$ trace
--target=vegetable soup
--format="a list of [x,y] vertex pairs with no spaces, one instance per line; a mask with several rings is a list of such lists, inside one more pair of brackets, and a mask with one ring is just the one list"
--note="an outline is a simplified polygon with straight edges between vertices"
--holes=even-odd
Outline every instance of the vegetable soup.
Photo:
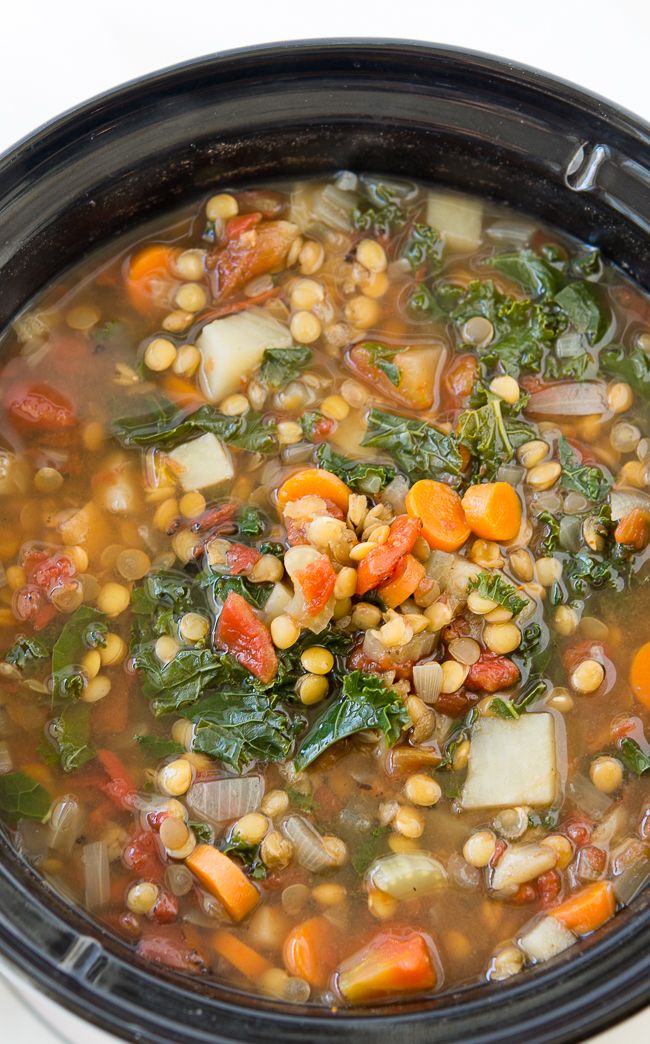
[[55,890],[129,944],[139,959],[271,997],[338,1008],[392,1000],[515,975],[566,950],[630,902],[650,876],[650,586],[650,302],[595,251],[500,206],[416,184],[345,172],[328,180],[222,192],[87,260],[47,289],[4,335],[0,390],[0,808],[13,843]]

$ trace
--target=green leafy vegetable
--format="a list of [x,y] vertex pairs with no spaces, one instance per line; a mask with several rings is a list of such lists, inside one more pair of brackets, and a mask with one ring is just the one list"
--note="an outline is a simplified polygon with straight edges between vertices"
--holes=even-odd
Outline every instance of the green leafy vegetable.
[[599,362],[601,369],[624,379],[632,388],[634,392],[646,401],[650,401],[650,358],[644,350],[637,347],[628,352],[619,346],[606,349],[600,353]]
[[546,692],[546,683],[541,680],[531,679],[529,685],[519,697],[515,701],[501,697],[497,697],[491,700],[490,704],[490,708],[494,710],[497,715],[503,718],[519,718],[535,700]]
[[618,591],[623,590],[626,584],[626,578],[624,573],[613,561],[598,557],[584,550],[572,556],[565,562],[564,571],[564,579],[575,594],[582,597],[587,593],[589,588],[597,589],[608,588]]
[[590,465],[581,465],[567,440],[562,436],[559,441],[560,461],[562,468],[561,484],[567,488],[579,492],[592,501],[601,501],[605,499],[609,491],[610,483],[600,468]]
[[372,408],[367,419],[368,429],[361,445],[383,449],[392,457],[399,468],[414,482],[420,479],[429,478],[445,479],[453,486],[459,485],[463,464],[455,437],[442,432],[425,422],[407,418]]
[[456,750],[461,743],[470,736],[472,728],[478,717],[478,712],[475,707],[471,707],[465,716],[456,720],[453,725],[445,741],[443,751],[443,758],[438,768],[451,767],[453,762],[453,756]]
[[262,512],[257,508],[250,505],[240,507],[235,516],[235,520],[239,534],[243,535],[256,537],[261,535],[266,527],[266,520]]
[[469,581],[468,591],[476,590],[481,597],[492,600],[516,616],[527,606],[528,600],[517,595],[515,587],[496,573],[482,572]]
[[154,412],[147,415],[122,418],[113,423],[113,433],[120,443],[127,448],[135,446],[152,446],[169,449],[197,435],[211,432],[235,447],[253,452],[268,453],[277,453],[277,431],[274,423],[261,415],[251,412],[237,416],[226,416],[208,404],[189,415],[164,400],[156,400]]
[[518,283],[533,297],[541,297],[552,296],[558,291],[561,280],[560,273],[546,261],[529,249],[525,249],[515,253],[506,253],[489,258],[485,264]]
[[215,840],[215,831],[210,825],[204,822],[189,820],[187,826],[191,829],[199,843],[210,844],[214,844]]
[[95,752],[90,743],[91,709],[88,704],[80,703],[67,705],[59,717],[51,725],[51,736],[55,743],[61,767],[64,772],[70,772],[78,769],[95,757]]
[[553,355],[549,355],[546,359],[544,373],[545,377],[550,380],[581,380],[589,367],[594,362],[588,353],[584,352],[578,355],[562,358]]
[[389,827],[377,826],[367,834],[359,837],[350,858],[351,863],[355,871],[359,876],[363,876],[374,861],[385,849],[387,838],[390,833]]
[[316,459],[318,466],[327,470],[338,476],[355,492],[371,496],[376,496],[395,478],[396,472],[391,465],[361,460],[357,461],[345,457],[335,452],[328,443],[321,443],[316,453]]
[[411,722],[404,703],[396,692],[386,687],[379,677],[354,670],[344,678],[341,695],[337,700],[332,702],[317,719],[301,742],[295,760],[296,767],[301,771],[310,764],[325,750],[338,741],[365,729],[378,728],[382,730],[389,746],[396,742],[402,730]]
[[299,422],[306,439],[313,442],[322,436],[323,427],[325,426],[325,431],[330,431],[333,425],[331,421],[324,417],[320,411],[307,411],[300,416]]
[[0,808],[15,821],[21,818],[43,820],[49,811],[51,800],[46,790],[38,783],[22,772],[14,772],[0,775]]
[[152,644],[139,649],[134,658],[134,667],[144,673],[143,692],[151,700],[155,716],[160,716],[195,703],[209,686],[227,686],[230,691],[235,691],[251,675],[225,653],[206,648],[182,648],[173,660],[166,664],[160,663]]
[[362,200],[353,211],[352,220],[354,227],[360,231],[371,231],[377,236],[387,236],[403,227],[407,219],[406,213],[398,201],[399,197],[392,192],[389,186],[382,183],[378,183],[373,186],[370,200]]
[[54,700],[80,699],[85,683],[85,675],[81,672],[79,664],[87,650],[103,646],[108,629],[103,612],[90,607],[80,606],[67,620],[53,647],[52,656],[53,696]]
[[399,387],[401,378],[401,373],[398,366],[394,362],[395,356],[404,350],[403,348],[386,345],[379,342],[364,342],[359,347],[363,349],[369,356],[370,363],[382,372],[394,386]]
[[267,582],[256,583],[243,576],[220,576],[213,582],[212,589],[214,598],[216,603],[224,603],[229,593],[234,592],[240,595],[257,608],[262,609],[266,603],[273,587],[273,583]]
[[650,756],[644,752],[636,741],[627,737],[620,742],[620,755],[626,767],[630,771],[636,775],[641,776],[650,770]]
[[19,635],[4,657],[6,662],[16,667],[24,673],[29,674],[33,673],[43,666],[43,662],[49,660],[50,650],[44,641],[33,636]]
[[224,844],[221,850],[224,854],[234,854],[238,857],[245,867],[250,877],[254,879],[264,879],[267,875],[267,870],[261,859],[260,852],[260,844],[251,844],[242,840],[237,834],[233,834],[229,840]]
[[185,753],[185,748],[180,744],[169,738],[151,734],[135,735],[136,741],[143,752],[154,761],[158,761],[171,755],[179,755]]
[[281,388],[294,379],[312,363],[313,351],[307,347],[296,347],[285,349],[266,349],[261,363],[260,374],[262,381],[272,388]]
[[593,285],[586,282],[575,282],[567,285],[555,296],[555,300],[566,314],[575,330],[586,335],[590,344],[594,344],[601,339],[609,326],[610,318],[608,310],[600,299]]
[[540,544],[540,550],[547,556],[552,555],[555,550],[559,547],[560,539],[560,520],[549,511],[542,511],[537,517],[537,521],[545,527],[543,539]]
[[427,224],[421,223],[415,223],[412,228],[407,240],[403,253],[413,270],[425,265],[430,269],[439,269],[442,260],[444,245],[439,232]]
[[298,716],[292,720],[285,709],[275,705],[275,699],[265,694],[232,689],[204,696],[196,706],[180,710],[180,715],[194,721],[193,751],[209,754],[241,773],[252,761],[285,761],[291,753],[296,731],[303,725],[303,719]]
[[481,404],[476,408],[468,409],[461,414],[458,423],[457,436],[459,443],[466,446],[474,459],[475,476],[487,481],[494,479],[500,466],[513,458],[517,448],[536,436],[534,430],[516,416],[528,398],[524,396],[521,404],[510,405],[480,384],[473,394],[473,401]]
[[528,824],[531,829],[540,828],[546,831],[553,831],[557,826],[559,821],[560,813],[559,809],[551,809],[543,813],[532,811],[528,812]]

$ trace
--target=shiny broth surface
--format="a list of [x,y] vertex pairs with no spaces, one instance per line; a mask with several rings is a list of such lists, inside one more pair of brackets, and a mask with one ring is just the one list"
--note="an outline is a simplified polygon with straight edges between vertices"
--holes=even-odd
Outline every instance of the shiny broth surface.
[[642,889],[649,875],[650,587],[650,302],[592,250],[505,208],[426,186],[345,172],[329,180],[219,193],[64,274],[4,333],[0,380],[0,813],[16,846],[56,890],[130,944],[140,958],[268,996],[335,1007],[381,1002],[524,973],[598,928]]

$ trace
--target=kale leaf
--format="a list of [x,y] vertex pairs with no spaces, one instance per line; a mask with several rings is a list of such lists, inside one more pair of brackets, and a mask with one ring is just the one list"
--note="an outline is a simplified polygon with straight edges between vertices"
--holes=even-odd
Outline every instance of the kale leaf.
[[316,452],[316,459],[318,466],[331,472],[340,478],[355,492],[371,496],[377,496],[395,477],[396,473],[395,468],[390,465],[362,460],[352,460],[337,453],[326,443],[321,443]]
[[44,662],[50,659],[51,651],[47,644],[41,639],[33,636],[19,635],[5,655],[4,660],[26,674],[35,673]]
[[562,466],[561,484],[567,488],[579,492],[592,501],[601,501],[605,499],[609,491],[610,483],[600,468],[592,465],[582,465],[578,460],[566,439],[562,436],[559,441],[560,462]]
[[301,771],[312,763],[322,752],[338,741],[365,729],[381,728],[389,746],[396,742],[402,731],[411,721],[402,699],[396,692],[386,687],[379,677],[354,670],[344,678],[340,697],[330,703],[313,724],[305,737],[301,740],[295,760],[296,767]]
[[241,575],[233,576],[218,575],[211,586],[215,602],[223,605],[229,593],[234,592],[240,595],[257,608],[262,609],[266,603],[273,587],[271,582],[262,582],[256,583]]
[[353,868],[359,876],[363,876],[374,861],[385,849],[390,831],[388,827],[378,825],[366,835],[359,837],[350,858]]
[[69,617],[54,644],[52,651],[53,700],[80,699],[85,683],[85,675],[81,672],[80,665],[82,658],[88,650],[104,646],[108,627],[103,613],[96,609],[82,605]]
[[361,445],[385,450],[412,482],[427,478],[441,478],[454,486],[459,486],[463,463],[454,435],[448,435],[425,422],[407,418],[371,408],[367,419],[368,429]]
[[180,755],[185,753],[185,748],[180,744],[176,742],[172,739],[152,734],[137,734],[135,739],[143,753],[153,760],[158,761],[171,755]]
[[641,776],[650,770],[650,756],[643,751],[637,742],[627,736],[620,742],[620,756],[626,767],[630,771],[636,775]]
[[609,326],[610,318],[609,313],[604,304],[600,299],[593,285],[586,282],[575,282],[569,284],[556,294],[554,300],[562,309],[568,317],[574,329],[579,333],[584,333],[592,346],[601,339]]
[[437,269],[441,266],[444,247],[444,243],[438,231],[426,223],[415,223],[410,232],[402,254],[408,261],[413,271],[423,265],[430,269]]
[[0,775],[0,808],[15,821],[21,818],[33,819],[42,821],[48,813],[51,801],[47,791],[37,782],[24,773],[18,771]]
[[259,453],[273,453],[277,451],[277,430],[273,422],[256,413],[252,412],[237,416],[226,416],[210,405],[205,405],[189,415],[166,401],[158,399],[153,402],[154,408],[150,414],[118,419],[113,424],[113,433],[123,447],[144,446],[154,446],[164,449],[170,449],[194,436],[210,432],[237,448]]
[[229,840],[222,844],[221,851],[225,854],[233,854],[237,856],[246,868],[248,875],[254,879],[264,879],[267,875],[267,870],[260,856],[260,844],[253,844],[243,841],[236,833],[231,836]]
[[87,703],[76,703],[66,706],[59,717],[52,722],[51,733],[57,752],[61,767],[64,772],[71,772],[80,768],[95,757],[95,752],[90,743],[91,709]]
[[540,545],[540,548],[545,556],[551,555],[559,547],[560,539],[560,520],[549,511],[542,511],[537,517],[537,521],[546,527],[544,537]]
[[264,514],[257,508],[250,505],[243,505],[237,512],[235,517],[238,533],[242,535],[256,537],[260,536],[265,530],[267,524]]
[[528,600],[519,596],[516,592],[516,588],[497,573],[482,572],[469,581],[468,591],[476,590],[481,597],[493,601],[512,613],[513,617],[519,614],[528,604]]
[[535,437],[535,431],[517,417],[528,397],[523,397],[520,403],[510,405],[480,384],[473,394],[473,402],[481,403],[478,407],[464,411],[459,418],[457,433],[458,442],[468,448],[474,459],[476,475],[484,480],[491,481],[495,477],[500,466],[512,459],[518,447]]
[[272,348],[265,350],[262,361],[260,371],[261,380],[271,388],[281,388],[294,379],[311,364],[313,356],[313,350],[307,347],[296,347],[285,349]]
[[385,183],[375,183],[369,190],[370,199],[361,201],[353,211],[352,220],[354,227],[360,231],[371,231],[377,236],[387,236],[403,227],[406,223],[407,217],[405,210],[399,204],[399,198]]
[[527,293],[534,297],[542,297],[553,296],[559,289],[561,278],[560,273],[545,260],[529,249],[525,249],[518,252],[506,253],[492,257],[484,262],[487,266],[495,269],[507,277],[519,283]]
[[642,349],[637,347],[627,353],[621,346],[614,346],[601,351],[599,358],[599,363],[602,370],[623,378],[642,399],[650,402],[650,356]]
[[253,761],[269,762],[286,760],[291,753],[296,733],[305,721],[299,715],[292,719],[283,707],[277,706],[273,697],[257,692],[246,692],[238,688],[221,691],[204,696],[196,706],[180,709],[180,715],[194,722],[193,751],[207,754],[224,762],[240,773]]

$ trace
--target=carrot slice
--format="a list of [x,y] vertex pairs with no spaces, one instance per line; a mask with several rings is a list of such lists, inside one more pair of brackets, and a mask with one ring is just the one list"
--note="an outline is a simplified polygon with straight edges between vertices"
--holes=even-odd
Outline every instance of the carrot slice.
[[332,473],[324,469],[311,468],[298,471],[288,477],[278,490],[278,503],[281,511],[290,502],[306,496],[318,496],[325,500],[330,500],[339,507],[342,512],[347,512],[350,494],[350,490],[342,480]]
[[316,916],[298,925],[290,932],[285,941],[283,954],[285,965],[290,974],[303,978],[312,986],[322,989],[326,987],[339,959],[339,949],[335,927],[323,916]]
[[463,508],[460,496],[446,484],[431,480],[420,480],[413,485],[406,497],[406,508],[409,516],[422,519],[422,534],[432,548],[448,552],[455,552],[466,542],[470,535],[470,529]]
[[131,259],[126,276],[126,289],[132,305],[141,313],[149,313],[153,308],[165,307],[165,300],[173,281],[173,266],[178,250],[164,244],[151,244],[136,253]]
[[224,929],[217,932],[212,940],[215,951],[242,974],[253,981],[259,979],[263,973],[272,967],[271,962],[257,952],[229,931]]
[[647,642],[638,649],[633,658],[630,673],[630,684],[635,697],[646,709],[650,710],[650,642]]
[[509,541],[516,537],[521,526],[522,512],[521,503],[515,490],[506,482],[496,482],[469,486],[461,502],[468,524],[475,535],[485,539],[497,541]]
[[260,894],[241,869],[227,856],[211,845],[200,843],[186,859],[186,865],[198,879],[202,886],[221,902],[232,919],[237,922],[242,920],[260,902]]
[[423,565],[415,559],[412,555],[408,554],[401,559],[390,578],[378,588],[378,593],[389,608],[395,608],[400,605],[414,593],[425,575],[425,570]]
[[369,945],[346,960],[341,968],[338,979],[339,990],[349,1002],[363,1003],[387,996],[433,989],[438,979],[430,948],[424,936],[416,931],[406,934],[380,933]]
[[614,915],[616,904],[614,893],[610,881],[596,881],[571,897],[554,909],[548,911],[551,916],[558,920],[567,928],[579,935],[584,935],[598,928]]
[[614,533],[615,540],[618,544],[628,546],[638,551],[643,550],[650,541],[650,513],[637,507],[621,518]]

